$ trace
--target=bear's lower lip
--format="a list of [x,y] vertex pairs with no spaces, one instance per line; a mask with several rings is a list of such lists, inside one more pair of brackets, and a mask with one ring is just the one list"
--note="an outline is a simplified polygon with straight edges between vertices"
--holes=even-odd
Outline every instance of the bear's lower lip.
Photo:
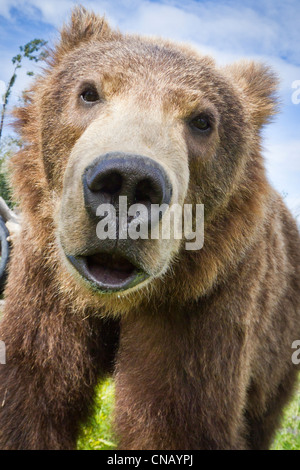
[[138,268],[126,258],[119,255],[104,253],[99,253],[88,256],[67,256],[68,259],[76,269],[93,287],[102,292],[112,292],[123,291],[133,287],[145,280],[148,276],[145,272]]

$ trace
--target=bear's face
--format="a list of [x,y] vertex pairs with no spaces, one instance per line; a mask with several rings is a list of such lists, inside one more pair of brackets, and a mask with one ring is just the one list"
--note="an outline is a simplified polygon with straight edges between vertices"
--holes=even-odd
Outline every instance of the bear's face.
[[[218,69],[210,58],[198,54],[187,48],[164,41],[122,35],[111,31],[101,18],[82,14],[73,16],[73,24],[64,30],[51,68],[38,87],[38,104],[40,112],[42,159],[47,182],[55,196],[54,220],[57,233],[57,243],[67,269],[76,282],[87,290],[95,291],[102,296],[126,294],[142,288],[171,269],[173,260],[179,258],[184,246],[184,239],[176,239],[171,221],[170,239],[151,238],[151,232],[144,238],[133,239],[123,236],[136,219],[149,228],[151,220],[159,228],[175,206],[204,204],[207,225],[220,214],[234,194],[247,184],[247,168],[254,159],[261,125],[265,123],[272,112],[274,104],[271,95],[274,88],[274,78],[265,68],[251,63]],[[124,216],[121,212],[134,204],[143,204],[149,213],[133,212]],[[166,204],[161,216],[152,219],[150,206]],[[98,236],[105,222],[110,231],[107,239]]]
[[[208,189],[214,193],[214,206],[221,204],[224,194],[228,194],[242,162],[245,120],[238,98],[215,70],[210,60],[195,57],[175,48],[148,42],[137,43],[130,38],[121,42],[104,42],[83,47],[66,57],[61,65],[62,70],[68,71],[53,91],[56,100],[63,101],[66,95],[60,128],[68,127],[79,137],[72,142],[62,170],[62,190],[58,226],[59,242],[71,265],[93,286],[104,292],[120,292],[139,286],[164,273],[182,245],[170,231],[170,239],[150,239],[133,239],[128,236],[123,240],[120,232],[128,227],[128,217],[120,217],[119,196],[127,197],[127,207],[135,203],[168,205],[190,203],[209,203]],[[100,204],[112,204],[116,211],[117,225],[110,238],[100,240],[97,234],[97,225],[101,219]],[[228,98],[225,102],[218,92],[222,87]],[[162,224],[171,209],[167,209],[158,224]],[[212,184],[208,179],[217,180]],[[224,152],[226,147],[231,154]]]

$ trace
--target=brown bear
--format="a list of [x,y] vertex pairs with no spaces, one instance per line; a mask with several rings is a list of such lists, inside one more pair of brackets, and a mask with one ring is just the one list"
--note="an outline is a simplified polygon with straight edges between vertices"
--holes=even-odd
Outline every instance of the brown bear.
[[[300,338],[300,242],[296,224],[277,192],[267,182],[261,150],[261,129],[276,111],[276,78],[268,66],[246,61],[218,68],[212,59],[181,45],[162,40],[122,34],[111,29],[104,19],[81,8],[73,10],[71,23],[63,27],[60,40],[48,58],[49,64],[28,93],[24,105],[17,110],[17,125],[25,145],[12,159],[12,184],[22,212],[22,231],[15,241],[5,296],[5,310],[0,330],[0,339],[6,343],[7,364],[0,366],[0,449],[74,449],[80,425],[90,412],[96,382],[112,372],[116,384],[115,429],[120,449],[268,449],[285,403],[291,396],[298,369],[292,361],[292,342]],[[186,237],[133,238],[120,236],[138,216],[121,214],[120,197],[126,197],[128,206],[135,203],[151,209],[144,223],[152,223],[151,206],[165,204],[167,209],[154,220],[159,229],[173,205],[192,205],[195,226],[195,205],[204,204],[204,247],[196,250],[186,249]],[[97,235],[98,223],[106,220],[108,212],[98,214],[102,203],[114,207],[119,235],[100,239]]]

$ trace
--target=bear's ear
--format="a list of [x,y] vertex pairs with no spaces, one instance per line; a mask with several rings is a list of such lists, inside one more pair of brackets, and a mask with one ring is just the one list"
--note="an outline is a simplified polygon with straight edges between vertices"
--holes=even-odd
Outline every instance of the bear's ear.
[[271,68],[264,64],[251,61],[241,61],[225,67],[226,71],[235,82],[246,99],[246,105],[249,111],[251,120],[254,126],[258,128],[271,121],[273,116],[278,112],[278,103],[277,91],[279,79],[278,78]]
[[56,59],[58,59],[78,45],[90,40],[92,38],[99,39],[108,39],[117,34],[111,30],[108,24],[103,17],[99,16],[92,12],[88,12],[83,6],[73,8],[70,23],[64,25],[61,31],[60,41],[55,50]]

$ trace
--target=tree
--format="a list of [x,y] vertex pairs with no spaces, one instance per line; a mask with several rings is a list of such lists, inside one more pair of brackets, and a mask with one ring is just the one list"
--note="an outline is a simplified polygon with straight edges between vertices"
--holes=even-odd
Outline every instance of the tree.
[[[37,61],[42,60],[47,56],[47,52],[44,50],[40,50],[46,45],[46,41],[39,39],[35,39],[20,47],[20,51],[17,55],[12,58],[12,62],[14,66],[14,70],[12,75],[9,81],[4,95],[2,109],[1,113],[0,134],[0,141],[2,136],[4,121],[5,116],[10,95],[13,87],[15,83],[17,76],[17,70],[21,68],[23,59],[26,58],[32,61],[39,62]],[[26,75],[33,75],[33,72],[28,71]]]

